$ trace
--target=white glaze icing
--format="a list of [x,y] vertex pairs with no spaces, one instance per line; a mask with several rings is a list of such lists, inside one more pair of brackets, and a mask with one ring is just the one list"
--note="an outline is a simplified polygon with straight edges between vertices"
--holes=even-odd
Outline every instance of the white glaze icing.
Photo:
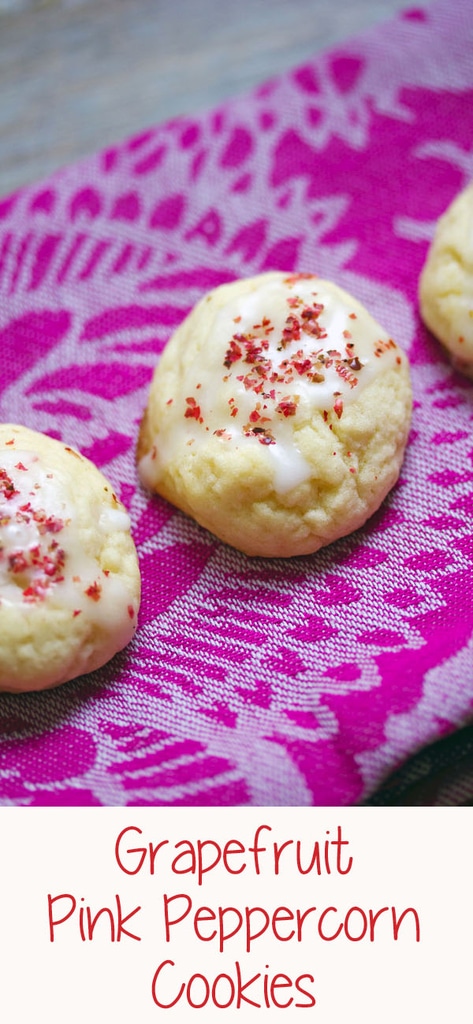
[[101,532],[108,534],[115,531],[126,531],[130,530],[131,524],[130,518],[127,512],[122,509],[107,508],[101,512],[99,519],[98,525]]

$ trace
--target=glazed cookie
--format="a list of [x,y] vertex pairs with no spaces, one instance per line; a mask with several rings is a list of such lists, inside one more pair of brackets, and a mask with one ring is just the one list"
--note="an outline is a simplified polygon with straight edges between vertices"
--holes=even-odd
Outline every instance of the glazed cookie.
[[137,453],[140,479],[147,488],[158,492],[227,543],[250,555],[285,557],[310,553],[361,526],[378,507],[398,477],[410,423],[411,395],[408,361],[388,334],[373,319],[359,302],[335,285],[311,275],[273,272],[219,287],[202,299],[173,335],[154,374],[146,411],[141,424]]
[[20,426],[0,424],[0,689],[13,692],[53,687],[103,665],[129,642],[135,632],[140,596],[140,574],[128,516],[108,482],[90,461],[59,441]]
[[429,249],[426,261],[420,277],[419,290],[420,311],[426,325],[446,349],[455,368],[473,378],[473,183],[458,195],[438,222],[433,240]]

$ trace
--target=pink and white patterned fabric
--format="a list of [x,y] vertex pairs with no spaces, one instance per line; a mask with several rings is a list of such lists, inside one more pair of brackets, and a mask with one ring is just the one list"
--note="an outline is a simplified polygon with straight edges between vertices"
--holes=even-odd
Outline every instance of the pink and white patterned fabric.
[[[416,294],[418,277],[436,219],[473,174],[473,14],[470,0],[415,8],[243,96],[198,117],[183,118],[149,130],[0,201],[0,421],[20,422],[76,445],[108,475],[131,514],[143,579],[143,600],[136,640],[104,669],[47,693],[0,696],[0,798],[2,805],[349,805],[367,798],[393,768],[424,745],[471,719],[473,708],[473,610],[471,601],[473,489],[473,385],[453,372],[439,347],[420,322]],[[159,498],[149,496],[138,484],[133,450],[152,372],[170,333],[203,292],[219,283],[269,269],[312,271],[333,279],[360,298],[411,356],[415,401],[413,425],[401,479],[377,515],[362,530],[310,557],[288,560],[250,559],[222,544]]]

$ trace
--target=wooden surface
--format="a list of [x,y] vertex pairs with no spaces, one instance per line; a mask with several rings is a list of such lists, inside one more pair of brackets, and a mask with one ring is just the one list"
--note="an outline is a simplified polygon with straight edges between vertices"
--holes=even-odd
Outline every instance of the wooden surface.
[[387,18],[396,11],[411,6],[407,0],[239,0],[235,3],[224,0],[61,0],[0,0],[0,195],[6,195],[20,185],[43,178],[54,169],[176,115],[199,112],[295,66],[321,50]]

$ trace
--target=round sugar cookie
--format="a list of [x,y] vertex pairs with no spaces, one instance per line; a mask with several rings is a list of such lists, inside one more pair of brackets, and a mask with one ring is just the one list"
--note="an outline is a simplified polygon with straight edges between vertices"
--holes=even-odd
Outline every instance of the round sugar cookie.
[[171,337],[154,374],[136,449],[141,483],[169,500],[225,542],[250,555],[285,557],[310,553],[361,526],[378,507],[398,477],[409,428],[412,401],[407,358],[359,302],[334,284],[310,274],[272,272],[218,287],[203,298]]
[[446,349],[455,368],[466,375],[473,378],[473,182],[456,197],[438,222],[419,281],[419,294],[420,312],[425,324]]
[[140,573],[128,515],[100,470],[75,450],[54,439],[21,426],[0,424],[0,690],[15,692],[50,688],[100,667],[129,642],[135,631],[140,598]]

